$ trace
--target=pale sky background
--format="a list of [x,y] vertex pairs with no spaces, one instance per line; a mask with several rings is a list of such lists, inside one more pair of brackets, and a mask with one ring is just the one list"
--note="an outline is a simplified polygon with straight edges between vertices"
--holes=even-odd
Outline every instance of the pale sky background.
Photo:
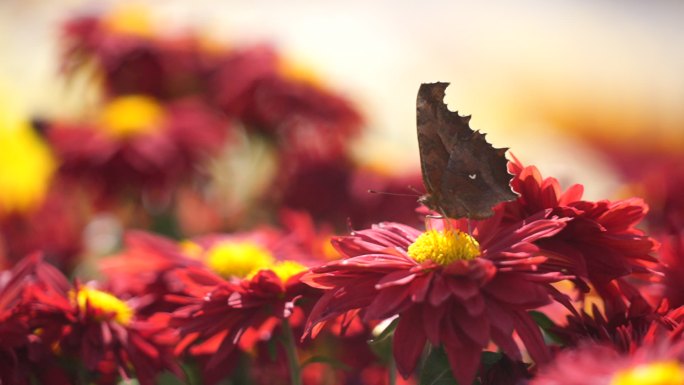
[[[567,187],[569,181],[586,183],[588,199],[609,198],[616,187],[615,178],[599,156],[584,149],[567,131],[577,121],[589,129],[607,130],[616,136],[669,135],[684,132],[684,1],[554,1],[532,0],[475,2],[447,1],[250,1],[169,0],[135,2],[150,5],[154,17],[169,30],[194,27],[234,46],[264,41],[276,44],[283,54],[312,67],[333,88],[355,100],[367,117],[370,132],[359,145],[361,160],[383,159],[398,169],[418,167],[418,153],[415,129],[415,97],[420,82],[451,81],[447,96],[450,108],[473,115],[472,126],[485,132],[496,147],[508,147],[526,163],[538,165],[544,174],[559,177]],[[20,0],[0,0],[0,93],[10,94],[12,102],[29,113],[49,115],[60,112],[59,83],[56,78],[59,22],[75,13],[85,13],[131,2],[68,0],[56,1]]]

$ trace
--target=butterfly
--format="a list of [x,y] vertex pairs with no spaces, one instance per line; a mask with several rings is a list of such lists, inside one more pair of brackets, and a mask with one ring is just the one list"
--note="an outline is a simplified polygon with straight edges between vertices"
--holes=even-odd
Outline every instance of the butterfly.
[[419,89],[417,99],[417,131],[423,180],[427,191],[418,201],[425,206],[450,218],[484,219],[493,215],[493,207],[499,203],[516,199],[517,195],[510,187],[512,175],[507,172],[506,148],[495,148],[485,140],[485,134],[472,130],[469,126],[470,116],[463,116],[449,110],[443,101],[448,83],[438,82],[422,84]]

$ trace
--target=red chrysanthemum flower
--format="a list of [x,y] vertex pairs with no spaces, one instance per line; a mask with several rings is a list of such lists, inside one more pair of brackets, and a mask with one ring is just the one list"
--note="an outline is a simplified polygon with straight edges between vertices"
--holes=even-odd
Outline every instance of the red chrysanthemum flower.
[[302,265],[292,261],[281,261],[269,266],[264,265],[242,280],[232,279],[228,280],[204,269],[192,268],[181,269],[176,271],[177,278],[184,284],[184,295],[175,298],[184,305],[173,313],[172,325],[177,326],[184,338],[176,352],[182,351],[192,343],[190,352],[196,354],[213,354],[205,367],[209,373],[220,368],[216,366],[226,360],[238,345],[245,349],[251,349],[257,341],[270,339],[276,328],[286,319],[295,326],[304,322],[304,312],[297,306],[297,302],[303,298],[316,298],[316,292],[300,282],[299,278],[306,268]]
[[[73,287],[57,269],[43,262],[37,254],[19,263],[10,274],[9,281],[0,288],[0,318],[7,329],[0,331],[3,354],[15,357],[16,363],[28,368],[28,373],[60,373],[66,379],[74,379],[87,375],[107,385],[109,377],[114,384],[119,375],[125,378],[135,376],[141,384],[154,384],[156,375],[166,370],[182,376],[171,349],[175,338],[165,324],[152,318],[144,319],[138,316],[132,306],[104,291],[80,285]],[[82,365],[85,371],[77,369]]]
[[228,115],[234,117],[243,117],[252,102],[257,85],[262,80],[277,76],[278,72],[279,55],[271,45],[257,45],[257,46],[241,48],[227,52],[221,59],[212,75],[210,89],[210,97],[213,103]]
[[109,288],[118,295],[127,296],[135,296],[139,311],[145,314],[151,314],[161,311],[174,311],[178,303],[166,301],[166,296],[170,294],[181,294],[185,288],[176,276],[174,270],[193,267],[218,275],[227,280],[244,278],[263,267],[272,267],[277,260],[289,260],[308,265],[313,264],[317,257],[333,252],[325,248],[329,237],[315,229],[309,216],[302,213],[288,212],[282,214],[284,229],[263,226],[251,231],[228,234],[216,234],[202,236],[179,242],[143,231],[128,231],[125,236],[125,249],[120,253],[100,261],[100,269],[108,278]]
[[167,369],[179,377],[183,376],[182,371],[175,360],[172,350],[175,339],[173,332],[166,327],[166,319],[152,317],[145,319],[138,316],[133,306],[134,298],[126,302],[105,291],[89,286],[76,285],[65,299],[72,307],[75,321],[67,325],[67,331],[59,343],[59,349],[65,354],[78,357],[86,369],[94,373],[115,378],[119,375],[126,379],[134,377],[142,384],[155,384],[156,376]]
[[571,346],[575,347],[590,340],[601,344],[610,345],[620,352],[628,352],[633,351],[647,341],[652,341],[661,336],[673,333],[680,322],[670,310],[666,302],[662,302],[658,308],[651,307],[640,293],[632,287],[619,280],[615,280],[605,288],[613,302],[606,306],[603,314],[597,305],[593,305],[590,312],[582,310],[567,316],[567,323],[561,327],[553,328],[552,332],[563,341],[564,346]]
[[313,269],[302,278],[304,282],[326,291],[311,312],[307,332],[315,336],[323,322],[346,312],[360,310],[364,320],[385,319],[399,314],[399,322],[394,335],[394,355],[400,373],[406,377],[412,373],[427,341],[446,350],[454,374],[459,383],[470,384],[477,370],[481,351],[492,340],[509,355],[517,358],[521,356],[511,334],[516,330],[535,361],[544,362],[549,356],[539,330],[526,311],[549,303],[549,283],[565,278],[557,273],[540,274],[537,267],[546,260],[533,242],[556,234],[564,228],[566,221],[553,218],[543,219],[544,214],[503,227],[499,210],[496,215],[488,220],[475,222],[471,236],[463,232],[467,227],[463,221],[449,225],[446,230],[432,230],[424,232],[397,223],[382,223],[368,230],[356,231],[350,236],[334,239],[334,246],[347,258]]
[[167,294],[180,292],[179,283],[170,275],[174,269],[192,266],[203,266],[202,262],[194,258],[182,244],[166,238],[143,231],[128,231],[124,238],[124,250],[120,253],[101,260],[99,264],[100,271],[104,274],[107,279],[108,288],[115,294],[122,296],[136,297],[137,311],[142,314],[149,315],[159,312],[167,312],[172,311],[178,306],[165,300]]
[[664,342],[646,345],[628,354],[618,351],[613,347],[593,344],[585,345],[579,348],[564,351],[548,366],[542,369],[536,377],[529,384],[531,385],[684,385],[684,343],[669,344]]
[[51,383],[60,384],[67,383],[64,374],[58,367],[52,353],[52,346],[59,341],[63,333],[63,326],[72,319],[68,308],[59,308],[52,305],[66,294],[69,284],[62,274],[52,266],[43,262],[40,254],[34,254],[17,263],[14,268],[0,273],[0,358],[0,383],[12,385],[27,385],[31,375],[43,380],[50,378]]
[[221,55],[215,54],[201,38],[188,34],[177,36],[165,36],[154,30],[149,17],[143,10],[123,8],[99,17],[87,16],[69,20],[64,26],[64,43],[63,66],[68,75],[76,73],[81,69],[92,70],[89,66],[95,65],[95,69],[102,79],[106,94],[111,97],[134,94],[144,94],[167,100],[198,94],[208,90],[210,79],[210,73],[214,70]]
[[580,200],[582,192],[582,185],[574,185],[562,194],[558,181],[553,178],[542,178],[538,170],[533,166],[523,167],[518,160],[509,163],[509,171],[515,175],[511,183],[513,189],[520,194],[518,200],[504,204],[505,220],[509,222],[515,222],[549,209],[548,215],[569,219],[566,227],[556,235],[536,242],[549,258],[542,268],[551,271],[563,271],[576,277],[575,281],[583,290],[587,291],[586,281],[593,284],[598,291],[612,280],[635,273],[647,273],[657,266],[656,259],[650,254],[655,250],[657,243],[636,226],[644,217],[648,210],[647,205],[640,199],[636,198],[614,201],[605,200],[594,202]]
[[48,137],[62,163],[60,169],[62,175],[85,180],[102,194],[108,196],[143,191],[163,191],[173,184],[182,181],[197,170],[197,166],[208,156],[217,152],[221,147],[227,133],[226,122],[197,101],[186,100],[163,105],[151,98],[139,94],[112,99],[102,110],[96,122],[82,125],[75,125],[56,123],[48,130]]
[[290,163],[294,167],[292,160],[317,161],[337,158],[345,154],[352,139],[356,138],[360,131],[362,122],[361,116],[349,101],[334,93],[317,85],[297,79],[290,79],[283,76],[262,79],[255,87],[252,98],[241,118],[250,126],[275,137]]

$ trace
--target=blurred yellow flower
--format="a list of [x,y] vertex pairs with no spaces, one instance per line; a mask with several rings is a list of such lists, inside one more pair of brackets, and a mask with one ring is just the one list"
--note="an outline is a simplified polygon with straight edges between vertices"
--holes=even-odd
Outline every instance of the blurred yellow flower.
[[48,190],[52,176],[56,167],[56,161],[47,145],[38,134],[34,131],[25,117],[0,100],[0,215],[13,212],[26,212],[41,204]]
[[154,35],[154,28],[152,19],[148,8],[140,4],[134,4],[130,3],[116,7],[109,13],[105,15],[104,20],[105,26],[110,30],[118,33],[144,37],[150,37]]
[[125,137],[139,135],[153,132],[159,129],[163,123],[164,119],[164,112],[163,107],[152,98],[140,95],[131,95],[117,98],[105,106],[100,117],[100,121],[104,130],[111,135],[119,137]]

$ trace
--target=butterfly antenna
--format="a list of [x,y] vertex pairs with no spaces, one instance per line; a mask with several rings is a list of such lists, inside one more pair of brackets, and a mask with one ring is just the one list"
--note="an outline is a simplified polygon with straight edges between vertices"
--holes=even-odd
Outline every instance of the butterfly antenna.
[[395,196],[411,197],[416,198],[420,197],[420,195],[408,194],[402,193],[398,193],[384,192],[370,189],[366,192],[373,194],[377,194]]
[[408,185],[408,189],[409,189],[417,194],[419,195],[417,196],[421,196],[425,193],[420,191],[416,188],[414,186]]

